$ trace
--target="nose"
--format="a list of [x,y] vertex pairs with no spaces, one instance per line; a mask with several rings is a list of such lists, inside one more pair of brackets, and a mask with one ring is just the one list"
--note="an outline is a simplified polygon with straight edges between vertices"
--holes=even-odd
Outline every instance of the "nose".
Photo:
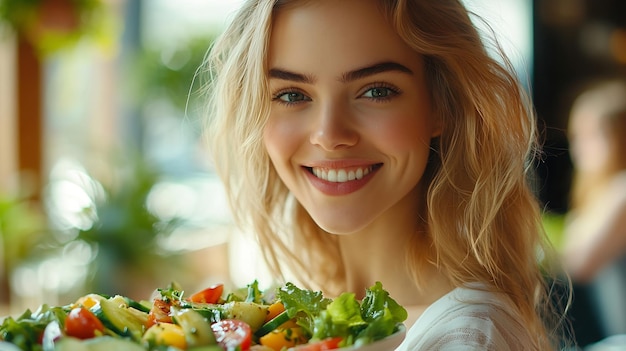
[[359,134],[354,124],[355,120],[349,108],[336,103],[323,106],[317,114],[310,136],[310,140],[311,144],[318,146],[325,150],[330,151],[353,146],[359,141]]

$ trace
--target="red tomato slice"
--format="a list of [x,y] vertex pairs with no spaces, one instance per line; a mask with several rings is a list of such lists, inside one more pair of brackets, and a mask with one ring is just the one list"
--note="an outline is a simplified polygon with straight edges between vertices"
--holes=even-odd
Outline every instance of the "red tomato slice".
[[189,301],[201,303],[208,303],[213,304],[217,303],[220,299],[222,295],[224,288],[224,284],[217,284],[191,295],[188,299]]
[[241,351],[249,350],[251,345],[251,330],[249,325],[241,320],[231,319],[224,319],[211,325],[211,327],[218,343],[224,350],[231,350],[240,347]]
[[311,343],[304,345],[300,345],[290,349],[296,351],[321,351],[339,349],[339,343],[344,339],[340,337],[334,337],[332,338],[328,338],[315,343]]
[[98,334],[104,332],[104,327],[102,323],[92,312],[85,308],[81,307],[76,307],[70,311],[65,321],[65,331],[67,335],[82,339],[87,339],[92,338]]

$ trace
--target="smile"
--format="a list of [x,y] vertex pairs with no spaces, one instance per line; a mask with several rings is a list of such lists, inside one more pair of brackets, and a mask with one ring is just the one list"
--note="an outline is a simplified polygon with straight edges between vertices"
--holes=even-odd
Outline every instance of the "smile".
[[326,168],[314,167],[309,168],[309,171],[318,178],[329,182],[338,183],[343,183],[356,180],[360,180],[374,170],[380,167],[380,165],[370,165],[372,166],[347,169],[330,169]]

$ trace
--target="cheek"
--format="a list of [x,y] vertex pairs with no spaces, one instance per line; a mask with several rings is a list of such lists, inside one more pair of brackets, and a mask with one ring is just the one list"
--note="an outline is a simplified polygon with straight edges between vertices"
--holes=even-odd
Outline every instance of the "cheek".
[[430,143],[433,133],[433,128],[428,119],[421,114],[401,114],[386,118],[372,131],[377,134],[379,143],[384,144],[389,151],[404,152],[402,151],[424,150],[425,153],[428,153]]
[[270,117],[263,131],[263,138],[265,147],[270,157],[275,164],[279,163],[289,156],[292,152],[296,150],[300,138],[297,124],[284,119]]
[[406,150],[412,150],[416,148],[421,148],[425,145],[430,145],[431,138],[437,133],[429,99],[425,91],[418,85],[414,91],[407,92],[400,100],[376,119],[379,123],[379,134],[381,138],[386,141],[387,145],[399,151]]

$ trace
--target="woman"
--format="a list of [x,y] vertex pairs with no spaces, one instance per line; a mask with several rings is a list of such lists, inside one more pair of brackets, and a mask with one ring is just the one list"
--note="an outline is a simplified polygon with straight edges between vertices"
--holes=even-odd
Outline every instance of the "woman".
[[555,342],[539,311],[550,306],[536,250],[544,248],[539,206],[527,182],[529,159],[535,148],[535,126],[531,107],[509,65],[503,67],[487,53],[465,7],[457,0],[430,1],[336,0],[302,1],[248,0],[212,48],[207,65],[211,73],[209,139],[213,146],[216,169],[225,183],[237,222],[256,233],[269,266],[279,279],[294,279],[310,289],[319,289],[331,296],[347,290],[358,294],[378,280],[409,311],[408,334],[400,350],[490,350],[550,350]]
[[[604,337],[626,333],[626,230],[626,81],[617,78],[599,80],[589,84],[575,100],[571,108],[568,130],[571,157],[574,168],[570,210],[567,215],[563,256],[566,269],[581,291],[588,292],[594,312],[599,318],[599,326]],[[582,293],[578,301],[584,302]]]

